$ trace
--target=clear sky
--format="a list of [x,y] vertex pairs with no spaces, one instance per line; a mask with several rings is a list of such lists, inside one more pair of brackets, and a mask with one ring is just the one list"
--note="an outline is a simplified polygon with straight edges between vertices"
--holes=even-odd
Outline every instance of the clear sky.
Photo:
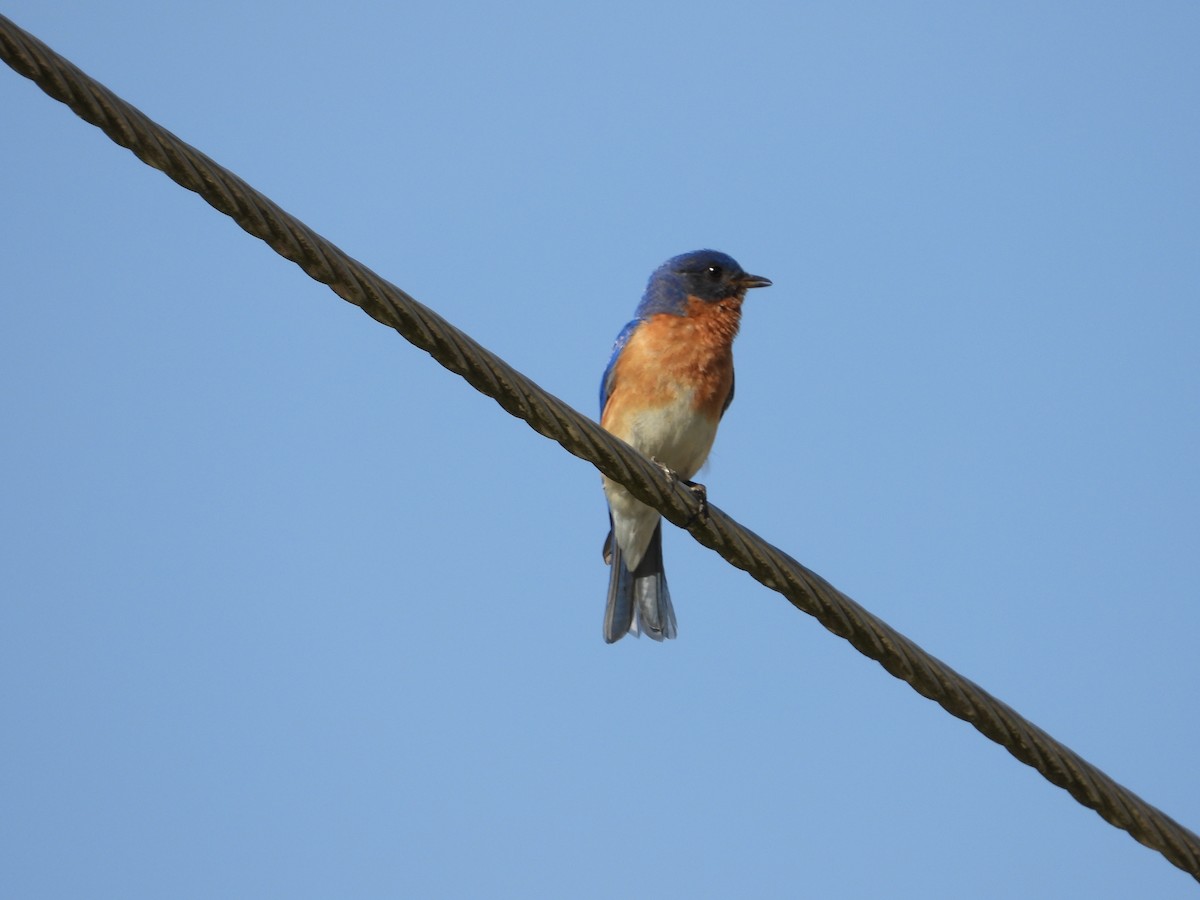
[[[5,68],[0,73],[0,235],[4,264],[0,341],[0,895],[17,898],[403,897],[1195,897],[1196,883],[674,527],[665,551],[681,634],[675,643],[602,642],[605,509],[597,475]],[[4,14],[589,416],[610,347],[654,267],[674,253],[714,246],[776,283],[750,296],[737,349],[737,395],[704,473],[710,499],[1183,824],[1200,829],[1200,464],[1200,4],[1160,3],[351,3],[347,5],[10,1]]]

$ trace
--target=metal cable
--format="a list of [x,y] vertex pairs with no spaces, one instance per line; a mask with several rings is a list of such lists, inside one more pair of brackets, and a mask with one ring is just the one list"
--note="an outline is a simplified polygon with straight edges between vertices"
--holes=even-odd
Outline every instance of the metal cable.
[[1120,785],[987,692],[923,650],[803,566],[711,506],[706,521],[696,521],[700,506],[692,491],[668,478],[650,461],[541,388],[417,301],[352,259],[216,163],[159,126],[4,17],[0,15],[0,54],[6,63],[146,162],[236,221],[238,225],[378,321],[389,326],[513,414],[619,483],[727,560],[773,590],[922,694],[974,727],[1107,820],[1200,881],[1200,837]]

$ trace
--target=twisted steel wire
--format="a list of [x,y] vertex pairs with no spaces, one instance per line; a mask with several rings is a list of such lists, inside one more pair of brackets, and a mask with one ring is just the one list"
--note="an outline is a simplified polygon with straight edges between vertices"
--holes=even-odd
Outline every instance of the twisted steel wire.
[[1200,881],[1200,837],[1119,784],[968,679],[930,655],[796,561],[711,506],[702,521],[698,498],[644,457],[541,388],[437,315],[306,227],[224,168],[159,126],[4,17],[0,15],[0,58],[144,161],[187,188],[349,302],[394,330],[536,430],[620,483],[704,544],[806,613],[956,717],[964,720],[1101,816]]

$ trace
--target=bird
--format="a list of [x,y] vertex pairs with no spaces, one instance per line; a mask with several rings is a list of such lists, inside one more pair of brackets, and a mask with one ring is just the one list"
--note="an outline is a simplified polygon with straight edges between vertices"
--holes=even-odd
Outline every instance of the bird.
[[[713,250],[699,250],[672,257],[653,272],[633,318],[619,333],[600,385],[600,425],[685,482],[697,473],[709,455],[720,420],[734,397],[733,342],[739,330],[743,303],[748,289],[771,286],[771,279],[747,273],[730,255]],[[636,500],[624,487],[604,476],[603,488],[609,508],[610,530],[602,553],[611,570],[602,635],[610,645],[628,634],[644,634],[656,641],[677,637],[677,624],[663,568],[661,518],[656,510]]]

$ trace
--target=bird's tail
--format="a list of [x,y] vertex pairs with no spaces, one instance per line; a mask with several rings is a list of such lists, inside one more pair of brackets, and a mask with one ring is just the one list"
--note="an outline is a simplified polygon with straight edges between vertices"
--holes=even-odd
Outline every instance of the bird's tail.
[[611,570],[604,624],[604,640],[611,644],[629,633],[638,636],[641,632],[656,641],[676,638],[677,625],[663,569],[661,527],[661,520],[657,526],[646,551],[635,571],[631,572],[626,566],[620,549],[610,532],[604,551],[606,561],[610,563]]

